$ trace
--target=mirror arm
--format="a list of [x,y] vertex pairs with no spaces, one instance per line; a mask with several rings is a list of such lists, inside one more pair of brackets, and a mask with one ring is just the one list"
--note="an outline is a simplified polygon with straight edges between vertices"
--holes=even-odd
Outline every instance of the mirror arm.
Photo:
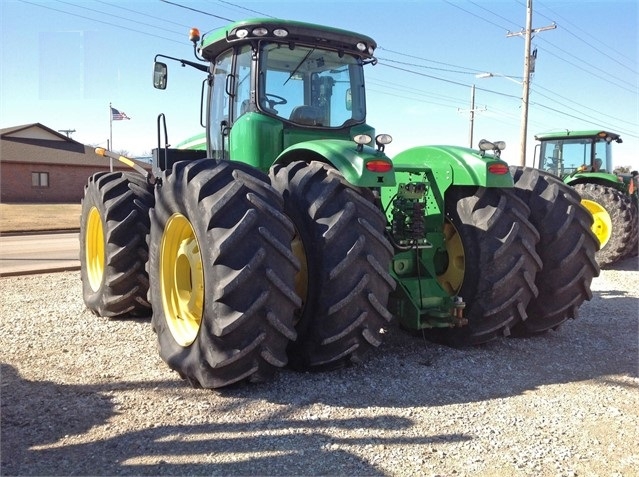
[[157,61],[158,58],[164,58],[173,60],[179,62],[183,66],[187,65],[195,68],[201,71],[208,72],[209,70],[208,65],[204,65],[183,59],[176,58],[164,55],[158,54],[155,57],[154,61]]

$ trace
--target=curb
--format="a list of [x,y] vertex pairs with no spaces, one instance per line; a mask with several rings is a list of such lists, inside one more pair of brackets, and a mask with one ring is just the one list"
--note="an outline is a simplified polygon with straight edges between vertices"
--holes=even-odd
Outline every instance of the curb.
[[81,229],[56,229],[54,230],[48,230],[26,231],[10,231],[0,232],[0,237],[5,236],[10,236],[33,235],[60,234],[71,233],[79,233]]
[[32,275],[37,275],[41,274],[62,272],[69,271],[80,271],[80,265],[68,265],[70,266],[65,266],[45,268],[34,269],[24,270],[4,271],[0,272],[0,277],[10,277]]

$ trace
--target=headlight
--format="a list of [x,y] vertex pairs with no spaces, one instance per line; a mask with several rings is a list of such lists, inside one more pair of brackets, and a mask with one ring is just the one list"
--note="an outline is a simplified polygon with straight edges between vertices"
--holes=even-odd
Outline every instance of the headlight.
[[358,134],[360,135],[356,135],[353,139],[354,140],[356,144],[361,145],[369,144],[372,140],[371,136],[364,134]]

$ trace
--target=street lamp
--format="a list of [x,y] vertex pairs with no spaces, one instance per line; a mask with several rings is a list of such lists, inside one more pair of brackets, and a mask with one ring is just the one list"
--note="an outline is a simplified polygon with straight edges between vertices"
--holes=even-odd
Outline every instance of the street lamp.
[[525,166],[526,162],[526,150],[527,128],[528,120],[529,86],[529,81],[519,81],[509,76],[498,73],[486,72],[475,75],[478,78],[482,78],[499,77],[507,79],[522,86],[522,105],[521,122],[520,145],[520,165]]
[[482,79],[484,78],[499,77],[507,79],[521,86],[523,85],[523,82],[519,81],[516,79],[510,76],[504,75],[499,73],[487,72],[486,72],[475,75],[476,78]]

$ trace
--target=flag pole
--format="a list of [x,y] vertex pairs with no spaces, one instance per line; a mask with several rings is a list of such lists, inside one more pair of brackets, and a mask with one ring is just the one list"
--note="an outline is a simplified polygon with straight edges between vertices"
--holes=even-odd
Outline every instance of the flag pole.
[[[110,132],[110,136],[109,143],[107,149],[111,149],[112,151],[112,120],[113,116],[112,109],[112,103],[109,103],[109,114]],[[110,160],[110,172],[113,172],[113,161],[111,157]]]

